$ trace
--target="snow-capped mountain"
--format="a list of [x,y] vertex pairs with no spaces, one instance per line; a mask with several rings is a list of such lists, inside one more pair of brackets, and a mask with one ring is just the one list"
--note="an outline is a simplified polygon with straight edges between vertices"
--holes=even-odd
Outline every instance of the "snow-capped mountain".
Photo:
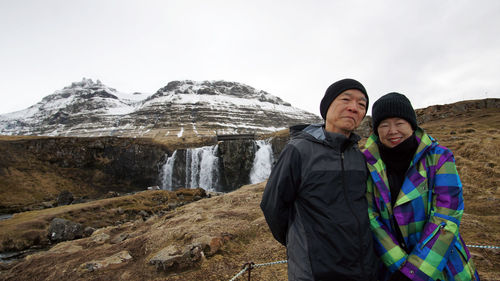
[[24,110],[0,115],[0,134],[7,135],[86,136],[166,137],[171,136],[180,137],[184,135],[198,135],[198,136],[235,133],[262,133],[275,131],[298,123],[316,123],[322,121],[318,116],[297,108],[275,96],[240,83],[221,81],[172,81],[152,95],[141,93],[130,94],[119,92],[101,83],[84,78],[81,82],[76,82],[44,98],[38,103]]

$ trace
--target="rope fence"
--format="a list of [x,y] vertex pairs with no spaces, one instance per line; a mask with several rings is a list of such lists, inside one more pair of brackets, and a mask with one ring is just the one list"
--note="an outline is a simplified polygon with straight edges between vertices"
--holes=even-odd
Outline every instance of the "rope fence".
[[500,249],[500,246],[496,246],[482,245],[466,245],[467,247],[472,248],[477,248],[492,249]]
[[[287,263],[287,260],[280,260],[282,261],[269,262],[267,263],[255,264],[252,262],[248,262],[244,264],[241,271],[239,272],[232,278],[228,281],[233,281],[237,280],[237,278],[244,274],[247,270],[248,272],[248,281],[252,280],[251,279],[251,270],[255,268],[279,264],[283,264]],[[493,249],[500,249],[500,246],[482,245],[466,245],[467,247],[472,248]]]
[[278,264],[282,264],[287,263],[287,260],[283,260],[279,261],[271,262],[259,264],[255,264],[252,262],[248,262],[243,265],[243,269],[233,277],[230,281],[235,281],[236,279],[237,278],[247,271],[248,271],[248,280],[250,281],[251,275],[251,271],[253,268],[257,268],[259,267],[273,265]]

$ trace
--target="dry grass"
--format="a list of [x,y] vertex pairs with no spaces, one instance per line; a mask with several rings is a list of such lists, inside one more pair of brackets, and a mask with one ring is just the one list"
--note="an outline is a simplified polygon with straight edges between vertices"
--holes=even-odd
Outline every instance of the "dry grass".
[[[428,122],[421,126],[426,130],[442,144],[451,149],[455,155],[458,171],[462,182],[465,202],[465,209],[460,230],[467,244],[492,245],[500,246],[500,147],[500,115],[497,109],[489,109],[475,110],[450,118]],[[474,261],[483,280],[500,280],[500,250],[470,248]]]
[[23,250],[32,246],[45,246],[49,244],[47,235],[48,227],[53,218],[61,218],[70,220],[81,224],[86,227],[100,228],[142,218],[138,213],[144,211],[150,215],[162,213],[169,210],[173,206],[177,206],[194,200],[194,196],[204,196],[204,191],[201,189],[191,189],[187,190],[181,189],[174,192],[161,190],[157,191],[146,191],[131,195],[105,199],[84,203],[26,212],[17,213],[10,219],[0,221],[0,252],[9,251],[16,251]]

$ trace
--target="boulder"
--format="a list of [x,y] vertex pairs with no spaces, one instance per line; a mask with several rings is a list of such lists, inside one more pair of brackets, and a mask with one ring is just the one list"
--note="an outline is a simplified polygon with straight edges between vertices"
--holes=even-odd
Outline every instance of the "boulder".
[[199,245],[189,245],[180,250],[176,245],[171,245],[161,250],[151,259],[149,263],[156,266],[157,270],[167,271],[171,271],[184,270],[191,268],[197,265],[204,255],[202,250]]
[[64,190],[58,195],[56,204],[58,205],[56,206],[68,205],[72,203],[74,199],[74,197],[72,193],[70,191]]
[[87,237],[91,236],[95,230],[95,228],[88,226],[89,227],[85,227],[84,232],[84,236]]
[[48,234],[48,238],[53,242],[58,242],[76,239],[78,238],[82,238],[84,234],[84,229],[82,225],[65,219],[58,218],[54,218],[51,222],[49,227]]
[[129,252],[124,250],[113,255],[102,259],[96,260],[91,261],[80,265],[80,270],[84,272],[87,271],[87,272],[91,272],[104,268],[108,267],[110,265],[116,264],[120,264],[132,259],[132,257]]

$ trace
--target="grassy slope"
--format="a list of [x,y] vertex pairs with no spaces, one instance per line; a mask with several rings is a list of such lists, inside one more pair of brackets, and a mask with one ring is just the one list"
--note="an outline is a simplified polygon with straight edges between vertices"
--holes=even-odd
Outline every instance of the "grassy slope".
[[49,225],[53,218],[61,218],[70,220],[81,224],[85,227],[99,228],[135,220],[142,217],[139,212],[144,211],[149,215],[160,214],[194,200],[194,196],[205,197],[205,191],[202,189],[180,189],[172,192],[163,190],[153,191],[146,191],[131,195],[117,197],[105,199],[84,203],[62,206],[40,210],[17,213],[10,219],[0,221],[0,252],[24,250],[33,246],[46,246],[50,243],[47,236]]

